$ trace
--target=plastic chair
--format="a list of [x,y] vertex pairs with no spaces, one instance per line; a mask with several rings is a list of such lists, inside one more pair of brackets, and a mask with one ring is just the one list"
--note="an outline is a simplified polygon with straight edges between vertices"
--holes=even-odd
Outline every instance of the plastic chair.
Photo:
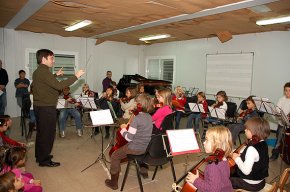
[[164,148],[162,136],[163,135],[159,134],[157,135],[153,135],[145,153],[142,155],[134,155],[128,154],[127,157],[128,161],[126,171],[125,173],[120,191],[123,191],[129,171],[130,166],[132,162],[135,164],[140,190],[141,192],[145,191],[143,189],[140,173],[140,170],[139,163],[144,163],[150,166],[155,166],[155,170],[152,179],[153,181],[155,177],[159,166],[161,166],[169,162],[170,162],[174,182],[175,181],[176,181],[175,169],[173,164],[172,157],[168,157]]

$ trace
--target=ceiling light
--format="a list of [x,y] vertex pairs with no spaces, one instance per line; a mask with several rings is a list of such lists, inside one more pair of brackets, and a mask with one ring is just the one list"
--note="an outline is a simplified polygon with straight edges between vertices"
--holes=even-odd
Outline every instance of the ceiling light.
[[290,22],[290,16],[285,16],[287,17],[282,17],[278,18],[268,19],[256,21],[256,24],[259,25],[266,25],[275,24],[279,23]]
[[139,38],[140,41],[147,41],[161,39],[168,38],[171,36],[168,34],[160,34],[158,35],[153,35]]
[[83,21],[82,21],[66,28],[65,27],[65,31],[73,31],[86,26],[91,24],[93,22],[89,20],[85,20]]

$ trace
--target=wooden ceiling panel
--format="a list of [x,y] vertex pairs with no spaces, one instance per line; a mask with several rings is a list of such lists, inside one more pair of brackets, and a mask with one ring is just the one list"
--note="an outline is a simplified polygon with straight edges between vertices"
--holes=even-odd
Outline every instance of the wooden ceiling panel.
[[[195,13],[203,10],[238,2],[242,0],[214,0],[210,1],[198,0],[125,0],[118,1],[114,0],[71,0],[67,1],[63,0],[51,0],[37,12],[23,23],[15,29],[43,33],[57,34],[63,36],[90,37],[150,22],[181,15]],[[277,17],[283,15],[290,15],[290,0],[281,0],[265,5],[272,10],[264,13],[256,13],[248,9],[244,9],[202,17],[195,19],[177,22],[119,34],[101,38],[99,42],[108,40],[115,41],[126,42],[130,44],[145,44],[137,39],[143,36],[165,33],[170,34],[172,37],[168,39],[158,40],[150,43],[176,41],[212,37],[221,32],[227,31],[234,35],[249,33],[286,30],[290,28],[289,23],[266,26],[259,26],[255,24],[256,21],[263,18]],[[2,17],[3,14],[8,15],[15,15],[27,1],[8,0],[0,0],[1,5],[0,8],[1,13],[0,24],[5,25],[9,20],[8,16]],[[85,19],[93,20],[93,24],[78,30],[71,32],[66,32],[64,28]],[[21,6],[17,2],[22,2]]]
[[27,3],[27,0],[8,0],[10,1],[4,0],[0,0],[0,27],[5,27],[6,24],[16,15],[18,11],[20,11],[23,6]]

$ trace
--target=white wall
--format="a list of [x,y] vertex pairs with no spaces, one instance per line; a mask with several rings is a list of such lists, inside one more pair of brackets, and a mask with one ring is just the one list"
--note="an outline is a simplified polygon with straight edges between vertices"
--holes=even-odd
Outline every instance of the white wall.
[[145,47],[144,54],[144,58],[152,56],[157,56],[176,55],[176,85],[181,85],[186,87],[193,86],[198,87],[202,90],[205,90],[206,58],[206,54],[227,53],[254,52],[253,74],[252,85],[252,94],[263,97],[267,97],[272,101],[276,103],[283,93],[283,87],[286,82],[290,81],[290,31],[285,32],[272,32],[252,34],[234,36],[233,39],[225,43],[222,43],[216,38],[183,41],[159,44],[155,44]]
[[8,72],[10,81],[8,85],[8,106],[6,112],[12,116],[16,116],[20,114],[14,97],[15,89],[13,83],[18,76],[18,69],[25,69],[25,49],[30,48],[35,49],[46,48],[59,51],[71,51],[79,53],[80,67],[86,69],[87,72],[82,81],[73,88],[74,92],[78,92],[82,82],[87,81],[93,90],[99,91],[102,89],[101,82],[104,77],[107,70],[113,70],[113,78],[117,83],[123,74],[138,73],[145,76],[145,58],[151,56],[176,56],[176,75],[175,84],[187,87],[193,86],[198,87],[202,90],[205,90],[206,54],[227,53],[254,52],[252,94],[263,97],[267,97],[276,103],[278,99],[283,93],[283,86],[285,82],[290,81],[289,75],[290,69],[290,32],[272,32],[242,35],[234,36],[233,39],[225,43],[221,43],[217,38],[201,39],[149,45],[143,46],[135,46],[124,43],[112,42],[105,42],[99,45],[95,45],[95,39],[77,38],[74,37],[66,38],[55,35],[33,33],[0,28],[0,57],[3,61],[4,67]]
[[[254,52],[253,74],[252,83],[252,90],[251,94],[256,96],[269,98],[272,102],[277,103],[278,99],[283,95],[283,87],[285,83],[290,81],[290,31],[284,32],[271,32],[233,36],[233,39],[225,43],[222,43],[216,38],[192,40],[150,45],[145,47],[144,54],[144,58],[154,56],[161,56],[176,55],[176,77],[175,86],[180,85],[186,87],[198,87],[201,91],[205,91],[206,59],[206,54],[229,53]],[[273,117],[267,116],[272,123],[276,121]],[[233,101],[239,104],[241,99],[234,98]],[[271,129],[276,129],[275,125],[271,123]],[[223,88],[226,92],[226,88],[221,87],[221,91]]]
[[[56,51],[79,52],[79,57],[80,69],[86,69],[86,74],[72,88],[73,93],[79,93],[81,86],[85,81],[88,82],[92,90],[101,91],[102,87],[101,83],[103,78],[104,78],[107,70],[111,70],[113,73],[112,79],[118,82],[121,77],[129,72],[132,73],[132,69],[138,70],[134,72],[138,74],[140,53],[142,53],[141,47],[137,46],[129,45],[125,43],[111,42],[105,42],[99,45],[95,45],[96,40],[92,39],[71,37],[66,37],[66,38],[55,35],[34,33],[0,28],[0,57],[3,61],[3,67],[7,70],[9,77],[9,83],[7,86],[7,103],[6,113],[12,116],[20,116],[20,110],[16,103],[14,81],[18,76],[18,71],[21,69],[28,71],[28,69],[24,67],[28,65],[25,62],[25,48],[35,49],[46,48]],[[128,65],[132,65],[132,68],[128,68]]]

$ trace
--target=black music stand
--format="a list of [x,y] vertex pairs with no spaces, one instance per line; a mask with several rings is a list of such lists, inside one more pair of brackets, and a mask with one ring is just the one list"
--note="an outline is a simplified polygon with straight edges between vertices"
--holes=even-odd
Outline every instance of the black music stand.
[[105,170],[108,174],[108,168],[106,163],[110,163],[109,162],[106,158],[104,153],[108,148],[109,146],[106,147],[106,149],[104,149],[104,145],[103,132],[103,127],[108,126],[116,126],[113,121],[110,111],[111,110],[101,110],[99,111],[91,111],[90,114],[92,121],[92,125],[86,127],[95,127],[99,126],[100,127],[101,139],[101,152],[98,156],[96,160],[91,164],[82,170],[81,172],[83,172],[98,162],[99,162],[103,165]]

